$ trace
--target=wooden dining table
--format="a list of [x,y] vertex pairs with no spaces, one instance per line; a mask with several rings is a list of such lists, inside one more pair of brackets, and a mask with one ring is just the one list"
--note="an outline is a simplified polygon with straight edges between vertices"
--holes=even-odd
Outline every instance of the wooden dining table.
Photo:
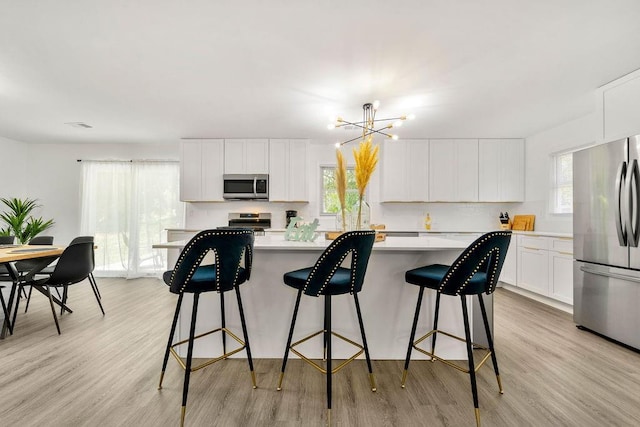
[[[0,245],[0,265],[6,266],[9,275],[11,286],[10,294],[7,303],[7,311],[9,315],[5,317],[0,335],[0,339],[4,338],[7,331],[13,334],[13,324],[10,315],[13,309],[13,305],[15,300],[19,282],[30,279],[62,254],[65,248],[64,246],[44,245]],[[25,275],[21,278],[13,263],[14,261],[30,260],[39,261],[35,263],[33,268]],[[62,306],[62,302],[54,298],[55,302]],[[15,321],[15,312],[13,317]]]

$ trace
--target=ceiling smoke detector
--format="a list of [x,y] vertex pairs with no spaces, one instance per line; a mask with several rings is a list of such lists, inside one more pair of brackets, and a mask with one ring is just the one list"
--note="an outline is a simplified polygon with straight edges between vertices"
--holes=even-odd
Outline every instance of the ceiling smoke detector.
[[69,123],[65,123],[65,124],[75,128],[79,128],[86,129],[92,128],[94,127],[83,122],[67,122]]

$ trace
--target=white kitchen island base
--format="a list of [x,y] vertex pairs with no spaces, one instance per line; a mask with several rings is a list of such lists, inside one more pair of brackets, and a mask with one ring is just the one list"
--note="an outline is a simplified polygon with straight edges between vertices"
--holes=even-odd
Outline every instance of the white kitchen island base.
[[[363,319],[371,357],[378,360],[388,359],[403,360],[406,354],[419,288],[404,282],[405,271],[432,263],[451,263],[467,245],[461,242],[433,237],[388,237],[385,242],[376,243],[370,259],[363,287],[359,295]],[[287,242],[280,236],[258,236],[255,242],[252,273],[250,281],[240,286],[253,358],[283,358],[297,291],[283,284],[283,273],[297,269],[312,266],[329,242]],[[361,341],[353,297],[347,294],[332,297],[332,327],[335,332],[357,342]],[[294,341],[322,329],[323,321],[323,297],[316,298],[303,295],[294,334]],[[219,295],[213,292],[200,294],[196,335],[219,327],[221,323]],[[459,336],[465,336],[459,297],[442,295],[438,328]],[[194,357],[213,357],[222,354],[221,337],[219,333],[195,341]],[[465,344],[442,335],[438,340],[437,352],[444,358],[466,360]],[[432,328],[435,291],[426,290],[416,337],[421,336]],[[238,312],[235,292],[225,292],[226,326],[238,336],[242,333]],[[192,303],[191,295],[185,294],[180,316],[177,341],[188,337]],[[302,352],[312,357],[322,358],[322,337],[318,337],[299,346]],[[333,354],[335,359],[346,359],[355,352],[352,346],[339,340],[333,340]],[[181,248],[186,242],[172,242],[154,246],[158,248]],[[414,350],[411,359],[423,359],[427,357]],[[234,348],[235,341],[227,339],[228,350]],[[237,357],[246,357],[246,352],[240,352]],[[187,353],[184,345],[180,352]],[[486,304],[491,308],[490,298]]]

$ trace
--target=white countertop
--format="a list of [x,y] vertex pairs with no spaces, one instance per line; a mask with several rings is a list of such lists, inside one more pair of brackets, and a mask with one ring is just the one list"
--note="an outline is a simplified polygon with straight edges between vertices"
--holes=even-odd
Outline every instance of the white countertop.
[[[468,231],[454,230],[442,230],[406,229],[388,229],[384,230],[380,230],[381,232],[396,233],[411,233],[432,234],[436,235],[441,234],[470,234],[485,233],[493,230],[472,230]],[[512,230],[514,235],[518,234],[566,238],[573,238],[573,234],[571,233],[552,232],[540,231],[520,231]],[[167,231],[182,232],[191,232],[195,233],[201,231],[200,229],[166,229]],[[267,233],[284,233],[286,229],[279,229],[271,228],[266,230]],[[317,232],[323,233],[329,231],[336,231],[334,230],[328,230],[322,229]]]
[[[374,243],[373,251],[434,251],[452,249],[465,249],[468,245],[464,242],[437,237],[427,236],[419,237],[387,237],[385,241]],[[326,239],[321,235],[313,242],[308,242],[286,241],[282,235],[255,236],[254,250],[276,250],[313,251],[323,250],[328,246],[331,241]],[[186,240],[155,244],[152,248],[182,249],[187,242]]]

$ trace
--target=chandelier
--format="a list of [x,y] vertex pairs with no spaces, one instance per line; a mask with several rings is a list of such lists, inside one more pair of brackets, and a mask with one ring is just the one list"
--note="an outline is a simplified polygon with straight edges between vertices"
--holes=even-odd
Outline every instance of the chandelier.
[[364,142],[367,137],[373,137],[374,134],[380,134],[397,141],[398,136],[394,134],[388,133],[389,129],[400,127],[405,120],[411,120],[415,118],[414,114],[390,118],[376,119],[376,113],[379,106],[379,100],[372,103],[365,103],[363,106],[363,117],[362,121],[355,122],[347,121],[340,117],[336,119],[335,123],[327,125],[329,129],[333,129],[348,126],[356,127],[362,129],[362,135],[343,142],[337,142],[335,147],[340,147],[345,144],[360,139]]

